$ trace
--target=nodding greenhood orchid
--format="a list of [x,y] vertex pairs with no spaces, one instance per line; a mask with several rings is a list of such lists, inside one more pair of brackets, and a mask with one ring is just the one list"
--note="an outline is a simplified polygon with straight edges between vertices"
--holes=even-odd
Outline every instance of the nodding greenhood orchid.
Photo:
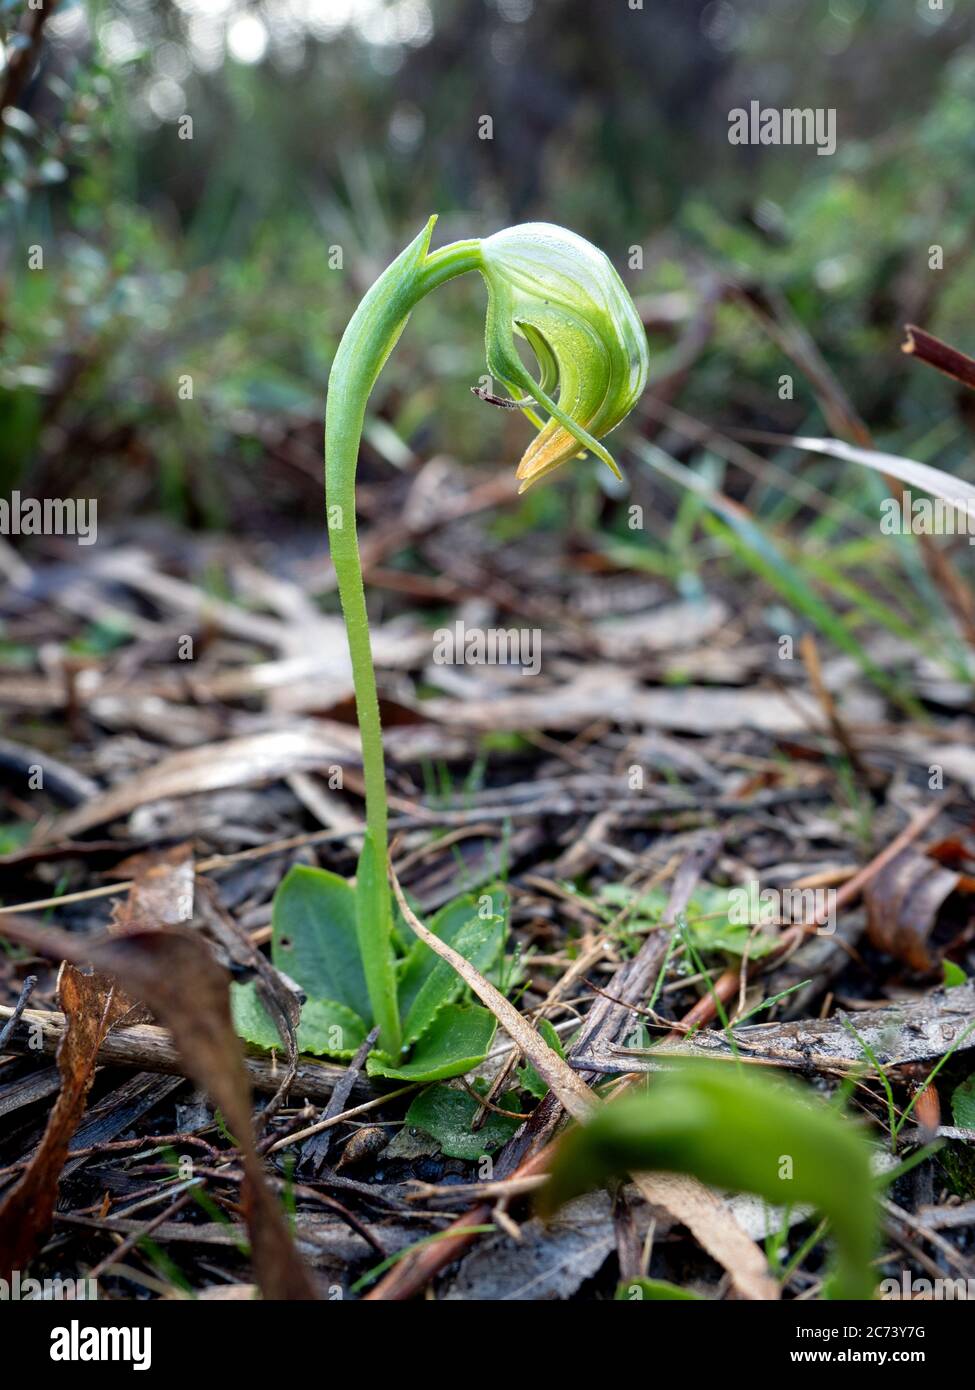
[[[648,352],[642,325],[625,287],[604,253],[576,234],[548,224],[528,224],[430,251],[434,217],[368,290],[347,326],[331,368],[326,413],[326,490],[330,548],[349,644],[362,749],[367,829],[356,878],[354,925],[363,990],[341,997],[334,992],[319,999],[319,1015],[376,1024],[380,1030],[380,1053],[371,1060],[389,1075],[402,1075],[404,1048],[417,1044],[418,1011],[431,1022],[430,989],[410,1003],[403,984],[411,975],[395,948],[388,877],[387,808],[382,733],[356,529],[355,480],[360,441],[369,395],[414,306],[439,285],[469,271],[480,271],[488,288],[486,342],[488,369],[512,396],[510,404],[525,411],[540,430],[517,469],[523,490],[581,451],[592,451],[618,475],[614,460],[599,440],[621,422],[638,400],[648,376]],[[350,886],[328,882],[297,880],[282,888],[281,917],[294,910],[300,916],[313,894],[333,902],[331,927],[319,925],[315,912],[311,930],[334,934],[316,941],[318,956],[348,949]],[[486,1046],[494,1027],[490,1013],[467,1006],[447,1049],[461,1050],[450,1064],[464,1070],[473,1064],[474,1035]],[[431,1061],[433,1027],[423,1036],[427,1051],[422,1063],[414,1050],[409,1078],[445,1073],[442,1051]],[[536,382],[518,355],[517,337],[522,336],[537,359],[540,379]],[[465,934],[468,949],[484,951],[483,930]],[[437,1012],[438,1027],[445,1032],[447,1015]]]
[[[552,224],[534,223],[507,229],[481,241],[481,268],[489,293],[486,333],[487,368],[517,400],[520,393],[528,393],[522,407],[540,431],[525,453],[516,471],[523,491],[580,452],[591,451],[620,476],[616,463],[600,441],[628,415],[645,388],[650,364],[645,331],[628,292],[606,255],[579,235]],[[523,364],[514,339],[523,336],[537,359],[541,376],[537,383]],[[543,406],[550,419],[543,423],[535,405]]]

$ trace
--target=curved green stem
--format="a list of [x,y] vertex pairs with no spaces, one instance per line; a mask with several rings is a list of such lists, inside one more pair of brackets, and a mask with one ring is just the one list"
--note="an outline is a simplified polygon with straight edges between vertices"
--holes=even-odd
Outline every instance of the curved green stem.
[[[380,1046],[394,1059],[400,1054],[401,1034],[391,942],[391,907],[388,883],[387,812],[383,742],[355,517],[355,479],[361,435],[369,395],[415,304],[443,282],[481,266],[480,241],[459,241],[428,256],[427,250],[434,223],[433,217],[418,238],[388,267],[362,299],[340,342],[330,376],[326,412],[326,499],[330,547],[348,638],[361,740],[366,807],[369,889],[359,883],[358,939],[375,1023],[380,1026]],[[367,866],[360,862],[360,880]]]

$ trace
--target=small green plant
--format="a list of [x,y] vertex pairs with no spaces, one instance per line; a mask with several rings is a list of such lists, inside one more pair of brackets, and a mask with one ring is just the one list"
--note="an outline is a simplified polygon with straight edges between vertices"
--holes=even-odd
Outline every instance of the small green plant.
[[[272,959],[303,987],[308,997],[300,1020],[299,1046],[322,1055],[351,1056],[373,1025],[379,1027],[379,1047],[368,1059],[370,1073],[411,1080],[434,1080],[461,1074],[484,1058],[494,1035],[495,1017],[480,1005],[458,1002],[464,986],[452,969],[419,940],[399,950],[388,880],[387,807],[383,741],[355,519],[355,481],[360,442],[369,396],[415,305],[439,285],[468,271],[479,270],[487,286],[486,350],[488,370],[509,397],[499,402],[522,410],[539,430],[517,467],[522,491],[579,453],[592,452],[618,474],[617,466],[600,440],[625,418],[644,390],[648,369],[646,334],[628,292],[606,256],[580,236],[549,224],[528,224],[430,251],[433,219],[370,288],[347,326],[331,369],[326,414],[326,499],[330,547],[349,644],[362,749],[367,825],[354,887],[335,875],[312,869],[293,869],[281,884],[274,902]],[[502,956],[507,911],[498,909],[499,894],[488,894],[488,904],[462,897],[441,910],[431,928],[484,973]],[[235,988],[235,1014],[241,1035],[263,1046],[277,1046],[279,1037],[250,985]],[[519,356],[516,339],[524,340],[539,365],[538,382]]]
[[560,1143],[548,1182],[539,1195],[543,1210],[550,1212],[571,1198],[631,1171],[660,1170],[687,1173],[710,1185],[755,1193],[774,1205],[809,1204],[828,1217],[836,1250],[835,1267],[827,1286],[830,1297],[861,1300],[873,1297],[875,1282],[871,1266],[876,1246],[878,1208],[867,1143],[848,1120],[820,1101],[779,1078],[768,1078],[733,1065],[683,1063],[654,1079],[650,1088],[601,1108],[590,1121],[570,1131]]
[[[755,960],[775,949],[778,943],[776,935],[763,924],[760,914],[757,921],[742,920],[744,915],[737,903],[734,890],[702,882],[689,899],[684,916],[687,933],[696,949],[706,954],[721,954],[740,959],[746,952],[749,960]],[[641,936],[662,921],[669,895],[665,888],[658,885],[640,894],[633,888],[620,884],[605,884],[599,892],[599,904],[607,904],[612,911],[607,912],[608,922],[613,922],[621,909],[627,909],[627,917],[620,930],[622,936]]]
[[[358,938],[356,889],[338,874],[298,865],[288,872],[276,892],[273,905],[271,952],[273,963],[306,994],[296,1039],[301,1052],[341,1059],[351,1059],[376,1022]],[[487,1009],[459,1001],[466,990],[460,977],[422,942],[417,941],[394,955],[395,983],[394,1005],[404,1046],[398,1055],[375,1049],[368,1058],[368,1073],[409,1081],[432,1081],[460,1075],[484,1059],[494,1036],[495,1019]],[[478,894],[457,897],[437,913],[430,927],[482,972],[490,974],[500,965],[507,933],[508,899],[504,886],[495,885]],[[259,999],[255,984],[233,985],[232,1000],[236,1030],[249,1041],[268,1049],[282,1046],[278,1031]]]

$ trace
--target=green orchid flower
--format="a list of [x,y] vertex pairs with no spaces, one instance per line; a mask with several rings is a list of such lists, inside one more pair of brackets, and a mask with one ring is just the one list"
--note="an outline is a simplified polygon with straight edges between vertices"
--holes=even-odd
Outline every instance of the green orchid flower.
[[[628,291],[606,255],[579,235],[552,224],[534,223],[506,229],[480,242],[481,268],[489,293],[486,339],[488,369],[516,399],[524,391],[530,399],[520,405],[540,430],[516,470],[523,491],[566,461],[587,450],[595,454],[619,477],[619,468],[600,440],[619,424],[638,401],[646,384],[650,364],[646,334]],[[518,355],[516,335],[525,338],[539,363],[540,380],[536,383]],[[534,406],[540,402],[550,418],[543,423]]]

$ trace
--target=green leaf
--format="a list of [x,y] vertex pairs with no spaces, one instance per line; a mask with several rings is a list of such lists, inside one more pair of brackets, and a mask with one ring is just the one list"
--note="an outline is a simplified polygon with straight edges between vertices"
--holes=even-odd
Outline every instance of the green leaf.
[[967,982],[967,976],[964,970],[954,962],[947,960],[943,960],[943,983],[946,988],[951,988],[963,985]]
[[230,990],[231,1013],[235,1030],[239,1036],[248,1042],[266,1049],[284,1049],[285,1045],[276,1027],[261,1003],[254,982],[249,981],[245,983],[231,983]]
[[[521,1086],[538,1100],[543,1100],[549,1089],[531,1063],[527,1063],[517,1071]],[[554,1027],[548,1019],[541,1019],[536,1026],[539,1034],[559,1056],[564,1059],[565,1051]]]
[[[425,1089],[412,1101],[406,1116],[407,1123],[425,1132],[437,1140],[445,1156],[473,1161],[496,1149],[516,1132],[522,1121],[488,1111],[481,1129],[472,1132],[472,1122],[480,1107],[468,1092],[442,1085],[434,1085]],[[519,1108],[516,1092],[506,1092],[497,1103],[501,1109],[514,1110]],[[487,1090],[487,1085],[475,1083],[477,1089]]]
[[972,1074],[953,1091],[951,1098],[952,1113],[955,1125],[959,1128],[971,1130],[975,1130],[975,1074]]
[[[367,1029],[363,1021],[355,1012],[338,1002],[320,999],[309,999],[302,1008],[296,1043],[300,1052],[343,1059],[352,1057],[366,1037]],[[253,980],[242,984],[231,984],[231,1006],[234,1025],[238,1035],[251,1043],[266,1049],[283,1049],[284,1045],[273,1022],[262,1005]]]
[[293,866],[283,879],[274,896],[272,916],[272,958],[275,965],[298,983],[310,999],[327,999],[346,1006],[362,1019],[371,1019],[372,1013],[357,939],[355,893],[347,881],[334,873],[304,866]]
[[302,1010],[297,1038],[300,1051],[317,1055],[325,1055],[338,1058],[352,1058],[367,1036],[367,1026],[354,1011],[335,1001],[323,999],[309,999]]
[[[631,909],[631,917],[652,922],[659,922],[669,897],[668,891],[661,887],[654,887],[640,894],[633,888],[624,884],[610,883],[604,885],[599,892],[600,901],[607,903],[615,909],[626,907]],[[697,897],[692,897],[688,903],[687,913],[691,912]]]
[[614,1301],[642,1301],[646,1300],[657,1301],[661,1300],[678,1301],[705,1301],[702,1296],[667,1281],[644,1278],[636,1278],[618,1283]]
[[[394,947],[394,952],[401,957],[407,957],[417,939],[407,922],[395,897],[392,904],[392,920],[391,937]],[[422,916],[423,911],[422,904],[409,892],[404,889],[404,895],[411,909],[417,914]],[[400,961],[400,969],[404,962]]]
[[380,1044],[394,1056],[400,1055],[401,1037],[392,942],[391,898],[386,876],[387,859],[385,845],[378,849],[371,833],[366,833],[357,868],[355,898],[355,922],[359,954],[370,1001],[370,1016],[380,1028]]
[[714,921],[687,924],[687,932],[696,948],[703,953],[721,952],[740,957],[747,953],[750,960],[756,960],[768,954],[780,944],[771,934],[742,923]]
[[710,1185],[754,1193],[777,1205],[809,1203],[829,1218],[837,1248],[836,1276],[829,1286],[835,1298],[871,1299],[875,1282],[871,1264],[876,1246],[878,1208],[867,1145],[850,1122],[812,1096],[782,1079],[756,1075],[731,1064],[681,1064],[655,1078],[650,1089],[602,1107],[587,1124],[574,1129],[560,1142],[548,1182],[538,1196],[542,1209],[550,1211],[570,1199],[626,1172],[656,1170],[687,1173]]
[[[747,951],[749,959],[759,959],[781,944],[775,933],[756,928],[757,922],[752,920],[751,904],[742,895],[742,888],[730,889],[706,883],[700,885],[689,901],[686,910],[687,930],[693,945],[703,953],[725,953],[741,957]],[[666,889],[654,889],[638,897],[632,888],[619,884],[607,884],[600,890],[600,900],[620,909],[633,904],[631,915],[621,930],[642,933],[660,921],[668,899]],[[759,899],[756,903],[760,923],[762,910],[771,912]]]
[[[438,958],[417,992],[404,1024],[404,1045],[411,1045],[429,1029],[437,1015],[446,1004],[455,1002],[465,987],[463,980],[449,962]],[[457,932],[451,944],[457,952],[483,974],[495,961],[503,945],[504,921],[499,917],[482,918],[474,916]],[[421,942],[430,955],[434,954]]]
[[[493,952],[483,965],[468,956],[482,973],[492,966],[503,948],[510,904],[506,888],[495,884],[478,896],[466,894],[454,899],[438,911],[429,924],[434,935],[459,950],[458,937],[473,918],[495,924],[492,940],[496,943]],[[409,1019],[421,989],[434,971],[445,964],[426,944],[411,935],[412,945],[402,965],[399,987],[400,1016]],[[449,966],[450,973],[458,983],[458,994],[463,985]],[[489,949],[486,945],[478,960],[485,957]]]
[[373,1052],[367,1060],[367,1074],[411,1081],[427,1081],[442,1080],[463,1074],[483,1061],[490,1047],[496,1028],[496,1020],[488,1010],[476,1005],[463,1007],[451,1003],[442,1009],[427,1032],[416,1044],[408,1062],[397,1062],[380,1052]]

